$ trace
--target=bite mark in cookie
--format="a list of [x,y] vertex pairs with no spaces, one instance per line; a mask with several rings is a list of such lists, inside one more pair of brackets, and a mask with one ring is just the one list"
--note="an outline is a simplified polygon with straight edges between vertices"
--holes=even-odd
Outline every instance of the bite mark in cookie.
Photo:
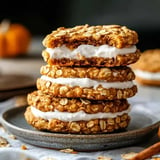
[[86,44],[95,46],[99,46],[104,44],[108,44],[109,46],[113,46],[117,48],[122,48],[129,47],[132,45],[136,44],[138,41],[138,34],[134,31],[130,29],[129,30],[126,26],[114,25],[102,25],[92,26],[86,25],[82,25],[80,26],[76,26],[72,28],[69,28],[61,27],[46,36],[43,41],[43,45],[47,48],[52,48],[59,47],[63,45],[65,45],[69,48],[71,49],[76,48],[82,44]]
[[138,40],[138,36],[136,32],[130,29],[125,26],[113,25],[91,26],[87,25],[81,25],[83,26],[78,26],[71,28],[67,28],[61,27],[54,31],[50,34],[45,37],[43,41],[43,45],[47,48],[42,52],[43,59],[50,65],[71,66],[87,66],[110,67],[123,65],[128,65],[137,61],[140,55],[140,51],[136,47]]
[[85,134],[108,133],[119,131],[126,128],[129,124],[130,120],[129,111],[130,113],[130,105],[126,99],[134,96],[137,92],[137,87],[133,82],[135,75],[131,68],[127,66],[134,63],[140,58],[140,52],[136,45],[138,41],[138,34],[125,26],[115,25],[98,25],[96,26],[82,25],[71,28],[61,27],[46,36],[42,42],[44,47],[46,47],[42,52],[43,59],[48,64],[41,67],[40,70],[41,76],[37,80],[37,90],[29,94],[27,98],[28,106],[24,114],[26,121],[38,130],[46,130],[51,132]]

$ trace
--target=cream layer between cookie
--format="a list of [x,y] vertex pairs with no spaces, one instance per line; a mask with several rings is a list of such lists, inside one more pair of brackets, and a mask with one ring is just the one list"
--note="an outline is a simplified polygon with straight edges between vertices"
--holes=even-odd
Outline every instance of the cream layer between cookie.
[[41,79],[46,81],[50,81],[50,82],[58,84],[69,85],[71,87],[78,86],[84,88],[84,87],[88,88],[93,87],[95,89],[99,86],[101,85],[103,88],[115,88],[119,89],[132,88],[134,85],[133,81],[117,82],[110,82],[99,80],[95,80],[88,78],[52,78],[44,75],[40,77],[42,78]]
[[149,72],[136,69],[137,70],[134,70],[136,76],[137,76],[144,79],[151,80],[160,80],[160,72]]
[[37,109],[33,106],[31,106],[31,110],[32,114],[36,117],[46,119],[44,120],[57,119],[63,121],[69,122],[72,121],[88,121],[94,119],[101,119],[112,118],[116,118],[118,116],[122,116],[124,114],[128,114],[130,111],[131,110],[130,107],[126,110],[120,112],[112,113],[107,113],[101,112],[93,114],[88,114],[83,111],[76,112],[72,113],[68,112],[61,112],[57,110],[56,110],[52,112],[43,112]]
[[121,49],[111,46],[107,45],[107,44],[99,46],[87,45],[85,45],[83,44],[72,50],[71,50],[64,45],[60,46],[62,47],[50,48],[46,48],[46,51],[50,54],[50,58],[53,59],[69,58],[72,59],[80,59],[82,57],[90,58],[95,57],[111,58],[115,58],[118,55],[122,55],[131,53],[135,53],[137,49],[135,45],[130,46],[132,47],[125,48],[121,48]]

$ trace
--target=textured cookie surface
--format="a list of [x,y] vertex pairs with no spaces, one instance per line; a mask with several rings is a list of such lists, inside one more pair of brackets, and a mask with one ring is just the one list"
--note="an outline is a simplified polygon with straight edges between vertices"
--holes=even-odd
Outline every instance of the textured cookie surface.
[[28,99],[28,104],[44,112],[47,112],[57,110],[61,112],[69,112],[73,113],[81,111],[83,111],[86,113],[91,113],[89,114],[101,112],[110,113],[120,112],[127,109],[130,105],[126,99],[109,101],[105,100],[103,101],[98,101],[82,99],[78,99],[72,98],[74,99],[64,98],[60,98],[54,97],[50,94],[46,94],[39,90],[37,91],[35,91],[29,94],[28,93],[27,101]]
[[[63,84],[53,83],[49,81],[43,80],[45,79],[38,78],[37,81],[37,88],[40,90],[44,91],[45,93],[49,93],[53,95],[54,97],[58,97],[77,98],[83,98],[95,100],[108,100],[121,99],[125,99],[134,96],[137,92],[137,86],[133,84],[130,88],[121,88],[123,89],[117,88],[105,88],[101,86],[101,85],[96,88],[92,87],[69,86],[70,85]],[[116,81],[115,83],[117,83]]]
[[48,64],[41,67],[40,70],[41,77],[37,78],[37,90],[27,95],[28,106],[24,114],[26,121],[38,130],[62,133],[89,134],[109,133],[121,131],[128,127],[130,120],[129,111],[130,113],[130,105],[127,99],[133,96],[137,93],[137,86],[132,82],[135,78],[135,74],[128,65],[137,62],[140,56],[140,52],[136,45],[138,42],[138,35],[135,31],[130,29],[125,26],[115,25],[104,25],[90,26],[86,24],[86,25],[77,26],[70,28],[61,27],[46,36],[42,42],[44,47],[46,47],[42,52],[43,59]]
[[79,59],[65,58],[52,58],[49,53],[45,50],[42,53],[43,59],[50,65],[68,66],[89,66],[106,67],[123,66],[124,66],[135,63],[139,59],[140,55],[140,51],[138,49],[135,53],[131,53],[120,55],[116,55],[118,56],[110,58],[100,57],[90,57],[92,58],[84,57]]
[[89,134],[104,133],[108,133],[124,129],[129,125],[130,119],[129,115],[126,113],[123,114],[114,118],[97,119],[93,119],[88,121],[80,120],[82,121],[71,121],[69,122],[56,119],[51,119],[49,120],[34,116],[31,111],[31,107],[27,107],[27,108],[24,114],[25,118],[28,123],[34,127],[39,130],[46,130],[51,132],[68,133]]
[[150,72],[160,72],[160,49],[149,49],[151,50],[147,50],[141,53],[141,55],[139,59],[136,63],[131,65],[133,69],[137,69]]
[[76,48],[80,45],[83,44],[87,44],[91,45],[98,46],[105,44],[116,47],[117,48],[122,48],[130,46],[136,44],[138,41],[138,37],[137,33],[133,30],[130,29],[125,26],[115,25],[108,25],[96,26],[83,25],[79,26],[76,26],[72,28],[67,28],[61,27],[46,36],[42,42],[45,47],[49,48],[53,48],[58,47],[64,45],[71,49]]
[[135,73],[136,77],[136,81],[141,84],[144,85],[148,85],[159,86],[160,84],[160,49],[148,49],[150,50],[145,50],[145,51],[141,53],[140,59],[134,64],[131,65],[131,66]]
[[51,65],[46,65],[41,67],[40,72],[43,75],[54,78],[62,78],[60,77],[67,78],[88,78],[92,79],[105,80],[109,82],[120,81],[130,81],[135,79],[135,75],[131,68],[127,67],[120,67],[110,68],[88,67],[62,67],[54,65],[50,66]]

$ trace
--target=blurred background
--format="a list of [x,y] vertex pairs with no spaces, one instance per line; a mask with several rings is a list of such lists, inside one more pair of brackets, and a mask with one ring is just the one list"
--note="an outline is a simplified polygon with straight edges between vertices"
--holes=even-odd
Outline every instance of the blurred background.
[[121,1],[115,0],[61,0],[57,1],[51,0],[39,0],[41,1],[25,0],[16,2],[16,0],[12,1],[6,0],[1,2],[0,19],[1,21],[5,18],[9,19],[13,22],[18,22],[24,24],[31,32],[33,36],[41,36],[43,37],[50,32],[60,26],[71,27],[76,25],[85,24],[95,25],[100,24],[116,24],[125,25],[132,29],[137,31],[139,35],[140,40],[138,46],[142,50],[150,48],[160,48],[160,21],[159,17],[160,13],[160,0],[119,0]]

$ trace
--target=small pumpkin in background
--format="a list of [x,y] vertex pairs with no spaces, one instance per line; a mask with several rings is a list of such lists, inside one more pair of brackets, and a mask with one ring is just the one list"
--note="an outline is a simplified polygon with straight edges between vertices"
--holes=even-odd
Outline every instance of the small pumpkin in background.
[[3,20],[0,24],[0,57],[3,58],[15,57],[21,55],[26,54],[28,50],[31,39],[31,34],[29,30],[23,25],[19,23],[11,23],[7,20]]

